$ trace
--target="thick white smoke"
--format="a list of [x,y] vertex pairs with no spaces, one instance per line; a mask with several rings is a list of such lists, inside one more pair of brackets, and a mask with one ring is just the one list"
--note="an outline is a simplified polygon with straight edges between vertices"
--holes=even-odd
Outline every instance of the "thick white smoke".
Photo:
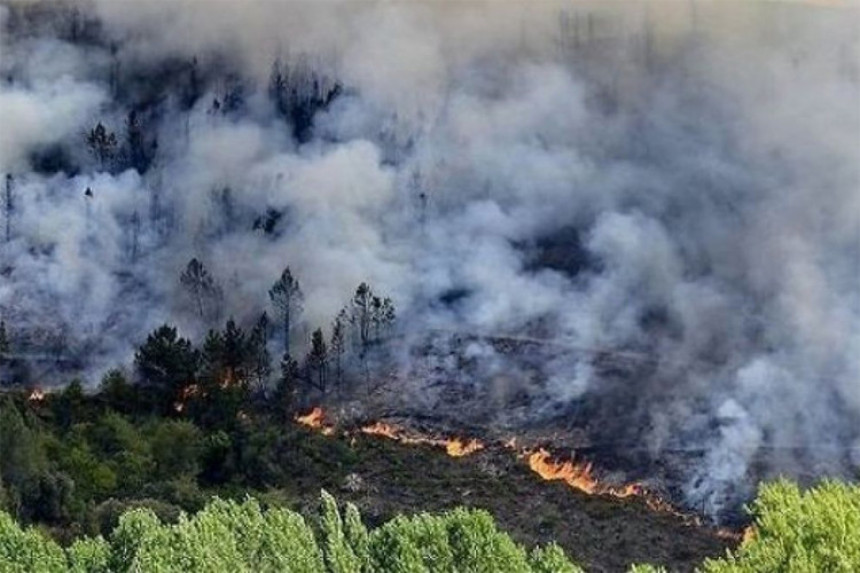
[[[542,381],[487,348],[471,347],[466,357],[486,361],[491,395],[540,394],[529,417],[612,391],[634,405],[639,439],[653,452],[695,446],[708,452],[688,475],[688,501],[716,513],[738,493],[767,448],[806,452],[775,468],[800,475],[854,472],[860,453],[860,159],[860,16],[856,5],[698,2],[627,3],[511,2],[128,2],[98,0],[79,4],[13,3],[0,7],[0,172],[14,177],[9,241],[3,243],[0,304],[5,322],[45,345],[56,339],[87,357],[90,374],[129,359],[134,347],[152,327],[169,320],[192,334],[202,330],[182,297],[177,277],[192,256],[202,260],[224,288],[224,314],[251,321],[266,305],[266,291],[287,263],[304,285],[307,323],[326,326],[361,280],[394,297],[408,340],[436,330],[547,338],[568,346],[642,360],[649,365],[620,388],[580,356],[556,357],[544,366]],[[123,140],[130,111],[140,114],[145,161],[116,158],[107,166],[87,150],[85,136],[99,121]],[[300,103],[322,94],[305,129],[278,113],[269,85],[276,60]],[[412,382],[416,403],[429,400],[420,381]],[[269,232],[260,229],[267,212],[278,213]]]

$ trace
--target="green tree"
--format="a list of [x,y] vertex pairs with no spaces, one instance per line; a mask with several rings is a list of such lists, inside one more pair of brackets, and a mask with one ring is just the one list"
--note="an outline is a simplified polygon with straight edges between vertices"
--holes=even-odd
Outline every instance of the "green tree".
[[860,485],[828,481],[804,492],[794,483],[783,480],[762,486],[751,508],[754,519],[753,535],[734,552],[729,553],[725,559],[706,561],[703,568],[704,573],[762,573],[819,571],[848,572],[860,571]]
[[135,365],[142,382],[152,392],[154,405],[163,412],[171,412],[175,403],[181,397],[183,389],[195,384],[200,357],[189,340],[178,337],[176,329],[165,324],[149,335],[146,341],[135,354]]

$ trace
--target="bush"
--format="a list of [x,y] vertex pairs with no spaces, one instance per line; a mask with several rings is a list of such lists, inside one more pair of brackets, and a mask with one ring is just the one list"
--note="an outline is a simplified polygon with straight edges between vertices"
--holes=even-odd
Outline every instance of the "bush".
[[740,573],[801,572],[812,571],[851,572],[860,571],[860,486],[827,481],[803,493],[796,484],[786,481],[779,481],[761,487],[757,498],[750,508],[755,518],[753,534],[737,551],[720,560],[706,560],[703,570],[709,573]]

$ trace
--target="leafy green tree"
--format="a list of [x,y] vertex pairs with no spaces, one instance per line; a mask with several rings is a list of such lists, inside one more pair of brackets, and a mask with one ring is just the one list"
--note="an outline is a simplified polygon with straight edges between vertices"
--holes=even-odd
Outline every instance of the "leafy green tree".
[[181,476],[196,476],[200,470],[200,461],[204,446],[202,432],[192,423],[185,420],[168,420],[159,422],[153,429],[150,442],[155,465],[156,475],[163,479],[169,479]]
[[538,547],[533,550],[529,556],[529,564],[533,573],[584,573],[582,569],[570,562],[562,550],[558,545],[553,543],[544,547]]
[[756,573],[816,571],[851,572],[860,570],[860,485],[826,481],[804,493],[795,483],[782,480],[762,486],[750,509],[755,518],[753,536],[723,560],[706,560],[702,570],[707,573]]
[[34,529],[22,530],[8,514],[0,512],[0,570],[17,573],[63,573],[67,571],[66,557],[61,547]]
[[135,354],[135,365],[138,373],[146,388],[151,392],[155,406],[163,412],[171,412],[176,401],[180,399],[184,389],[196,383],[197,372],[200,359],[199,354],[193,347],[190,341],[179,337],[175,328],[167,325],[163,325],[150,334],[145,342]]
[[106,403],[108,407],[119,412],[128,413],[132,412],[137,406],[137,394],[134,389],[128,381],[122,370],[118,369],[112,369],[105,374],[100,382],[98,395]]
[[371,559],[370,548],[370,539],[368,530],[362,521],[358,508],[353,503],[347,503],[345,515],[343,521],[344,532],[347,542],[355,555],[362,564],[362,573],[371,573],[370,561]]
[[320,525],[324,558],[328,571],[332,573],[361,573],[361,564],[349,544],[344,531],[343,522],[335,500],[331,495],[324,491],[321,493],[320,518]]
[[66,551],[69,565],[68,569],[69,573],[111,573],[110,567],[111,550],[110,545],[100,536],[93,538],[83,538],[75,540],[71,546]]

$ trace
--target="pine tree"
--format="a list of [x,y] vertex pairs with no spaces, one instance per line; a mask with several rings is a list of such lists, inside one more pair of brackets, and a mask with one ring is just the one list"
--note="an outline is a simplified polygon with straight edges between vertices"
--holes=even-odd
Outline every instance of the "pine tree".
[[180,277],[180,282],[192,298],[198,315],[201,320],[205,320],[208,315],[218,315],[218,303],[221,297],[221,291],[220,287],[201,262],[193,257],[189,262],[185,270]]
[[335,318],[332,327],[332,331],[330,341],[330,352],[334,359],[335,373],[335,382],[339,387],[342,383],[343,372],[342,367],[343,356],[346,349],[345,330],[348,319],[345,309],[342,309]]
[[310,370],[316,373],[317,383],[317,387],[324,395],[327,390],[328,364],[328,350],[323,333],[322,329],[318,328],[312,333],[311,348],[307,360]]
[[289,354],[290,346],[290,334],[293,323],[301,313],[303,296],[298,280],[293,277],[289,267],[286,267],[279,278],[272,286],[268,293],[270,300],[281,318],[283,327],[284,345],[284,352]]

